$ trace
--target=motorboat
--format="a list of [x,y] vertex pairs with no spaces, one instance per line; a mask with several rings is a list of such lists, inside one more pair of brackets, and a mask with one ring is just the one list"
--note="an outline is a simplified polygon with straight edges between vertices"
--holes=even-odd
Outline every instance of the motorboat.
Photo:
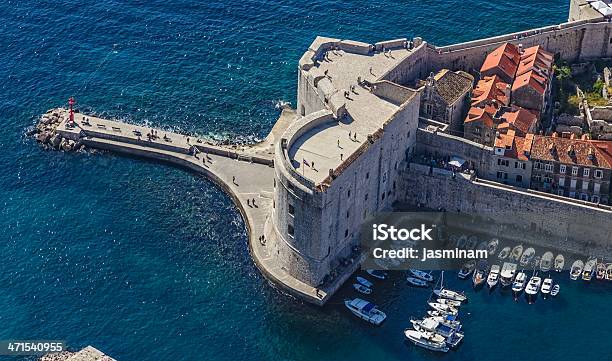
[[611,281],[612,281],[612,263],[608,263],[606,269],[606,280]]
[[570,274],[570,279],[575,280],[577,280],[581,275],[584,267],[584,263],[580,260],[576,260],[572,265],[571,267]]
[[[457,320],[457,316],[449,315],[442,315],[442,314],[438,316],[432,316],[428,317],[431,318],[437,321],[441,324],[451,328],[457,331],[459,331],[462,327],[461,323]],[[434,313],[437,311],[431,310],[429,311]]]
[[565,264],[565,260],[563,255],[562,254],[558,254],[555,258],[554,263],[554,268],[556,272],[561,272],[563,269]]
[[560,290],[560,286],[559,284],[555,284],[552,289],[550,293],[551,296],[554,297],[555,297],[559,294]]
[[487,245],[487,250],[489,254],[489,256],[493,256],[495,253],[499,245],[499,240],[497,239],[492,239]]
[[466,245],[466,249],[469,250],[475,250],[478,244],[478,238],[474,235],[468,237],[468,240]]
[[530,247],[525,250],[520,259],[520,264],[523,268],[524,267],[528,266],[533,259],[535,255],[535,249],[531,247]]
[[372,289],[367,287],[363,285],[358,283],[355,283],[351,286],[358,292],[363,294],[368,295],[372,293]]
[[596,269],[596,279],[601,280],[605,279],[606,275],[606,267],[604,263],[598,263]]
[[545,298],[551,292],[553,285],[553,280],[550,278],[545,278],[542,284],[541,291],[542,294]]
[[512,284],[515,277],[517,268],[517,264],[515,263],[505,262],[502,267],[502,268],[500,276],[500,281],[503,287],[507,287],[511,285]]
[[387,272],[386,272],[379,270],[369,269],[365,271],[371,276],[380,280],[385,280],[388,276]]
[[406,329],[404,332],[406,338],[411,341],[416,345],[430,350],[442,352],[448,352],[449,349],[443,336],[435,334],[435,333],[419,331],[411,329]]
[[542,279],[535,274],[530,278],[530,279],[525,289],[525,293],[528,295],[535,295],[539,292],[542,281]]
[[426,318],[422,320],[411,320],[414,329],[418,331],[425,332],[431,332],[439,335],[444,337],[446,343],[451,347],[456,347],[460,343],[464,336],[463,334],[448,326],[441,324],[433,318]]
[[377,306],[372,303],[365,300],[357,298],[350,300],[344,300],[345,305],[353,314],[362,319],[366,321],[375,325],[380,325],[386,318],[386,314],[378,309]]
[[553,258],[554,256],[552,252],[548,251],[543,254],[540,260],[539,267],[540,265],[540,270],[543,272],[549,272],[552,266],[553,262]]
[[491,289],[492,289],[496,286],[499,281],[500,270],[500,266],[495,264],[491,266],[491,268],[489,274],[487,278],[487,286]]
[[522,245],[518,245],[513,248],[509,257],[509,260],[514,262],[518,262],[520,259],[523,252],[523,245],[521,244]]
[[458,314],[456,315],[449,314],[445,312],[443,312],[436,310],[431,309],[426,311],[427,315],[431,317],[442,317],[448,320],[450,319],[451,321],[459,323],[459,321],[457,321],[458,317]]
[[358,283],[366,287],[371,288],[373,287],[373,283],[366,279],[362,277],[358,276],[357,275],[356,279]]
[[414,278],[417,278],[427,282],[433,282],[434,280],[433,276],[429,273],[416,269],[409,269],[410,275],[411,273]]
[[509,256],[511,252],[511,248],[509,247],[505,247],[499,252],[498,257],[500,260],[504,260]]
[[590,258],[585,264],[582,274],[582,279],[585,281],[590,281],[595,273],[596,266],[597,262],[597,258]]
[[428,302],[428,304],[431,308],[444,314],[457,315],[459,311],[455,308],[451,306],[435,302]]
[[477,288],[481,286],[485,283],[487,274],[487,265],[485,261],[480,261],[476,269],[474,270],[472,279],[474,288]]
[[515,293],[519,293],[522,292],[525,286],[526,281],[527,277],[525,272],[521,271],[517,275],[512,285],[512,289]]
[[466,262],[459,271],[457,276],[461,279],[466,279],[473,271],[476,265],[476,260],[471,260],[467,262]]
[[467,236],[463,235],[459,237],[456,244],[456,248],[461,249],[465,249],[465,247],[467,243]]
[[409,284],[413,286],[420,287],[429,287],[429,283],[426,282],[420,279],[412,277],[407,277],[406,279]]
[[461,302],[453,300],[443,298],[439,298],[435,300],[437,301],[435,302],[443,304],[456,308],[458,308],[461,306]]

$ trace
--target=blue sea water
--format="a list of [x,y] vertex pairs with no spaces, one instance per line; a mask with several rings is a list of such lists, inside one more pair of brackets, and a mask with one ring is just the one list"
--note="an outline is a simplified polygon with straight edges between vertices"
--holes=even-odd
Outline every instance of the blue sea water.
[[[476,360],[566,360],[581,359],[612,360],[610,287],[599,283],[587,285],[558,277],[563,289],[560,298],[527,305],[525,301],[514,302],[509,294],[468,291],[471,299],[463,314],[466,338],[459,349],[444,356],[417,349],[403,341],[402,330],[409,325],[410,316],[423,314],[426,292],[405,287],[399,274],[379,287],[374,298],[390,316],[381,328],[372,328],[349,315],[339,303],[352,292],[346,288],[324,309],[305,305],[277,292],[263,279],[249,257],[244,222],[228,197],[205,179],[176,168],[109,154],[70,154],[43,150],[24,134],[40,114],[52,107],[64,105],[68,96],[76,96],[81,110],[143,124],[220,136],[265,137],[279,113],[276,105],[281,101],[295,102],[297,61],[316,35],[370,41],[417,36],[441,45],[561,22],[567,18],[568,5],[565,0],[488,1],[468,0],[294,1],[122,1],[6,0],[0,3],[0,151],[0,339],[65,339],[74,349],[92,344],[121,361],[209,360]],[[468,284],[449,278],[454,287],[469,289]]]

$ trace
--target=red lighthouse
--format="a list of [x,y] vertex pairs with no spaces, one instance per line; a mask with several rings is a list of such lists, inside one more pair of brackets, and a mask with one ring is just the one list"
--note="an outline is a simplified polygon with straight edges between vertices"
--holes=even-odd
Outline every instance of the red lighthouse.
[[73,106],[75,103],[75,101],[73,97],[70,97],[68,101],[69,107],[69,123],[72,125],[74,125],[74,113]]

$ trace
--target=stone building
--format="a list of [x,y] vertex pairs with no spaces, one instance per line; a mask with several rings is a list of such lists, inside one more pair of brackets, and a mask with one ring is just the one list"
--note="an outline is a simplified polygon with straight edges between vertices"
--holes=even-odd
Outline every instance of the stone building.
[[513,82],[518,66],[519,68],[520,55],[519,48],[515,45],[511,43],[504,43],[488,54],[485,59],[480,70],[481,77],[485,77],[496,76],[500,77],[503,82],[510,84]]
[[612,174],[612,142],[577,139],[573,136],[569,138],[558,137],[554,132],[552,137],[535,135],[530,158],[533,164],[531,187],[534,189],[594,203],[610,204],[610,182]]
[[464,136],[465,138],[474,142],[486,145],[493,145],[495,134],[499,119],[496,115],[499,110],[493,105],[488,105],[483,107],[471,107],[464,122]]
[[491,173],[489,178],[498,182],[511,185],[525,188],[529,188],[531,179],[532,165],[529,158],[534,135],[519,136],[513,129],[509,129],[506,133],[497,133],[494,144],[494,154],[492,158]]
[[553,55],[545,51],[540,45],[524,49],[519,46],[520,60],[512,86],[512,103],[521,107],[543,113],[547,110],[548,102],[552,87],[551,81],[553,72]]
[[497,75],[483,77],[478,82],[472,93],[471,104],[472,107],[482,107],[486,105],[505,106],[510,106],[511,88],[510,84],[505,82]]
[[530,133],[535,133],[538,123],[537,116],[528,110],[518,107],[514,107],[513,109],[505,111],[500,117],[501,121],[497,127],[498,132],[505,133],[509,130],[513,130],[517,136],[524,137]]
[[430,74],[426,81],[422,83],[421,108],[420,112],[421,116],[443,123],[449,124],[449,130],[454,133],[460,132],[463,121],[463,117],[465,116],[474,79],[471,75],[462,71],[454,72],[444,69],[435,74]]
[[591,135],[592,135],[593,139],[604,140],[612,140],[612,106],[598,106],[590,107],[587,101],[582,102],[584,106],[583,110],[587,125]]

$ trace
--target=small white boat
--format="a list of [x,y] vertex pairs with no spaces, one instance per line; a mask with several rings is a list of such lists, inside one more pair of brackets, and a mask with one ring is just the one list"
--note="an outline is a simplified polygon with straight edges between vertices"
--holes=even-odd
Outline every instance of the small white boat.
[[556,272],[561,272],[563,269],[565,264],[565,260],[563,255],[562,254],[558,254],[555,258],[554,264],[554,268]]
[[446,344],[444,337],[430,332],[425,332],[414,330],[406,329],[404,332],[406,338],[411,341],[416,345],[430,350],[442,352],[448,352],[449,348]]
[[491,289],[495,287],[499,281],[500,270],[500,266],[495,264],[493,266],[492,264],[487,280],[487,286]]
[[560,290],[560,286],[559,284],[555,284],[552,289],[550,293],[551,296],[554,297],[555,297],[559,294]]
[[356,279],[359,284],[361,284],[366,287],[371,288],[373,287],[373,283],[366,279],[362,277],[358,276],[357,275]]
[[515,277],[517,268],[517,264],[516,263],[504,262],[500,275],[500,281],[503,287],[507,287],[511,285],[512,284]]
[[554,256],[552,252],[549,251],[544,253],[540,260],[540,264],[539,264],[541,272],[546,272],[550,271],[551,268],[553,263],[553,258]]
[[437,301],[435,302],[443,304],[456,308],[458,308],[460,307],[462,303],[458,301],[443,298],[439,298],[435,300]]
[[523,245],[521,244],[522,245],[518,245],[513,248],[509,257],[509,261],[518,262],[520,259],[523,252]]
[[570,279],[575,280],[577,280],[581,275],[584,267],[584,263],[580,260],[576,260],[572,265],[571,267],[570,274]]
[[358,283],[354,283],[352,286],[357,292],[368,295],[372,293],[372,289],[367,287],[363,285]]
[[499,245],[499,240],[497,239],[493,239],[488,243],[487,248],[487,250],[489,254],[489,256],[493,256],[495,253]]
[[458,301],[463,302],[467,301],[467,297],[462,293],[446,289],[445,290],[443,285],[444,275],[444,271],[442,271],[441,274],[440,284],[438,289],[434,289],[433,292],[435,295],[441,298],[445,298]]
[[530,279],[525,289],[525,293],[528,295],[535,295],[539,292],[542,280],[541,279],[541,278],[536,275],[533,275]]
[[553,280],[550,278],[545,278],[542,284],[541,291],[542,294],[545,298],[549,293],[550,295],[553,285]]
[[353,314],[362,319],[366,321],[375,325],[380,325],[386,318],[386,314],[378,309],[374,304],[365,300],[358,298],[351,300],[344,300],[345,305]]
[[512,290],[516,293],[518,293],[522,292],[525,286],[526,281],[527,277],[525,273],[522,271],[517,274],[512,286]]
[[612,263],[608,263],[606,269],[606,280],[611,281],[612,281]]
[[604,263],[598,263],[596,269],[596,278],[597,280],[601,280],[605,279],[606,275],[606,267]]
[[511,248],[509,247],[505,247],[499,252],[498,257],[500,260],[504,260],[509,256],[511,252]]
[[[431,316],[428,318],[431,318],[437,321],[441,324],[451,328],[456,331],[460,330],[462,326],[460,322],[457,320],[457,316],[447,315],[443,315],[441,314],[437,316]],[[430,310],[430,312],[435,313],[438,311]]]
[[379,270],[369,269],[365,271],[371,276],[380,280],[384,280],[386,279],[388,275],[387,272],[386,272]]
[[456,244],[456,248],[461,249],[465,249],[465,248],[467,241],[467,236],[463,235],[459,237]]
[[597,262],[597,258],[590,258],[585,264],[582,274],[582,279],[585,281],[590,281],[592,278],[594,276]]
[[466,262],[459,271],[457,276],[461,279],[466,279],[473,271],[476,265],[476,260],[471,260],[467,262]]
[[406,279],[409,284],[418,287],[429,287],[429,283],[426,282],[420,279],[412,277],[407,277]]
[[428,302],[428,304],[431,308],[444,314],[454,315],[458,315],[458,310],[455,308],[451,306],[435,302]]
[[433,282],[434,280],[433,276],[429,273],[416,269],[409,269],[410,275],[411,273],[413,277],[420,279],[427,282]]
[[525,250],[520,259],[520,264],[523,268],[524,267],[528,266],[533,259],[535,255],[535,249],[531,247],[530,247]]

